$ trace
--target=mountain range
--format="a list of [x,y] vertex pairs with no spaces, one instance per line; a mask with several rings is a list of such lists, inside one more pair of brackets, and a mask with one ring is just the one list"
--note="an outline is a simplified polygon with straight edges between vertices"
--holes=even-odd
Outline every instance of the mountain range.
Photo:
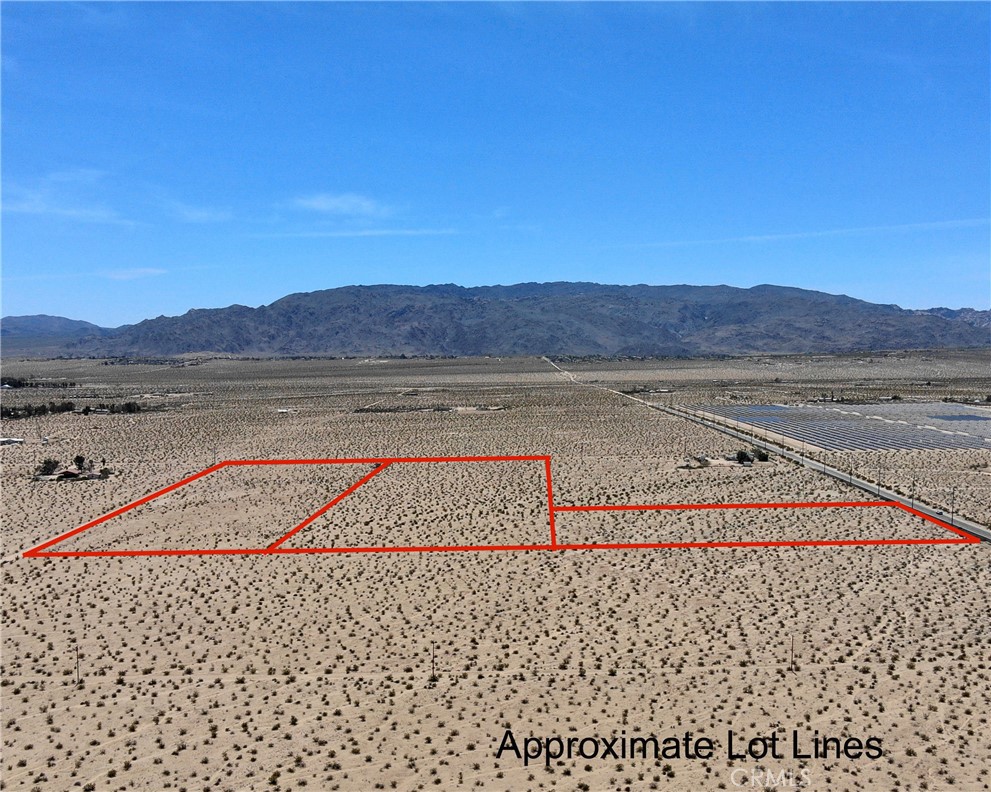
[[258,356],[437,356],[524,355],[685,356],[812,353],[974,347],[991,347],[991,311],[960,309],[908,310],[838,295],[767,284],[744,289],[726,286],[629,286],[558,282],[465,288],[457,285],[407,286],[395,285],[353,286],[289,295],[267,305],[191,310],[180,316],[163,316],[113,328],[52,316],[17,316],[0,319],[2,354],[28,356],[123,357],[169,356],[194,353]]

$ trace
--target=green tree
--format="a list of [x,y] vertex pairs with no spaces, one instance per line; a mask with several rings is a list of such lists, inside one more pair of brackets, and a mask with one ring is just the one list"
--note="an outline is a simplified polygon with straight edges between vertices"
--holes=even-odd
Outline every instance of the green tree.
[[46,458],[36,469],[36,473],[40,475],[51,475],[59,468],[60,464],[58,460],[53,458]]

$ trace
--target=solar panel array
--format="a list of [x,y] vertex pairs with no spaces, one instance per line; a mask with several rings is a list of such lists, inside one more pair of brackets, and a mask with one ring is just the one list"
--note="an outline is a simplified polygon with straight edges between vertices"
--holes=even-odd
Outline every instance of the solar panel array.
[[924,450],[983,449],[991,451],[991,409],[949,403],[893,404],[875,405],[694,405],[695,409],[701,410],[775,433],[828,450],[845,451],[864,450]]

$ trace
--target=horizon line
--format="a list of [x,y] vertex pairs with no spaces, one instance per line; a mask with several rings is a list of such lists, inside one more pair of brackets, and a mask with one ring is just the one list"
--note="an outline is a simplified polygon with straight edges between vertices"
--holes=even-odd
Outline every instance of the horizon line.
[[157,318],[177,318],[194,311],[214,311],[237,307],[245,307],[256,310],[295,295],[347,289],[399,288],[408,289],[425,289],[451,287],[468,291],[479,289],[509,289],[521,286],[545,286],[566,285],[591,286],[622,289],[643,287],[652,288],[677,288],[700,289],[726,288],[741,291],[749,291],[762,288],[789,289],[838,297],[844,297],[873,305],[892,305],[900,310],[929,312],[937,310],[972,310],[978,312],[991,311],[991,305],[987,308],[935,306],[923,308],[906,308],[898,304],[877,302],[843,293],[803,287],[770,283],[761,283],[750,286],[736,286],[724,283],[712,284],[666,283],[603,283],[595,281],[548,280],[544,281],[522,281],[514,283],[498,283],[467,286],[452,282],[419,284],[405,283],[354,283],[304,291],[295,291],[284,294],[268,302],[252,305],[236,302],[220,306],[187,308],[184,312],[175,314],[162,314],[116,325],[103,325],[87,320],[47,313],[19,314],[0,314],[0,320],[42,317],[86,322],[104,330],[112,330]]

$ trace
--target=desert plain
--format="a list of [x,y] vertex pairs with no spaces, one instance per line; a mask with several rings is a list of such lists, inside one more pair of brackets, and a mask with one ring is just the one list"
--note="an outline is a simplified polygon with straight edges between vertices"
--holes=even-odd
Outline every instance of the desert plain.
[[[840,393],[854,402],[984,400],[991,391],[986,351],[709,360],[436,359],[248,360],[190,357],[181,361],[4,360],[4,374],[43,386],[4,390],[4,405],[70,399],[78,406],[134,401],[138,413],[66,413],[3,421],[3,434],[25,442],[0,448],[3,487],[2,788],[6,790],[645,790],[649,789],[980,790],[991,789],[991,554],[988,543],[635,549],[485,549],[548,544],[552,506],[864,501],[866,493],[776,456],[745,466],[728,461],[745,443],[657,410],[647,404],[798,404]],[[939,526],[893,508],[826,508],[649,512],[556,511],[552,524],[559,544],[953,537]],[[886,486],[915,487],[920,499],[979,521],[991,522],[991,451],[880,451],[840,454],[843,464],[864,475],[883,465]],[[508,730],[518,739],[694,735],[717,744],[710,758],[522,758],[501,749]],[[24,557],[33,547],[224,461],[362,459],[349,464],[227,465],[48,548],[57,551],[266,549],[276,543],[289,552]],[[742,738],[801,735],[879,741],[880,757],[776,758],[728,757],[727,733]],[[78,454],[114,471],[104,480],[36,482],[31,474],[48,457],[67,465]],[[374,459],[531,456],[531,460],[381,464]],[[462,545],[475,550],[393,550]]]

